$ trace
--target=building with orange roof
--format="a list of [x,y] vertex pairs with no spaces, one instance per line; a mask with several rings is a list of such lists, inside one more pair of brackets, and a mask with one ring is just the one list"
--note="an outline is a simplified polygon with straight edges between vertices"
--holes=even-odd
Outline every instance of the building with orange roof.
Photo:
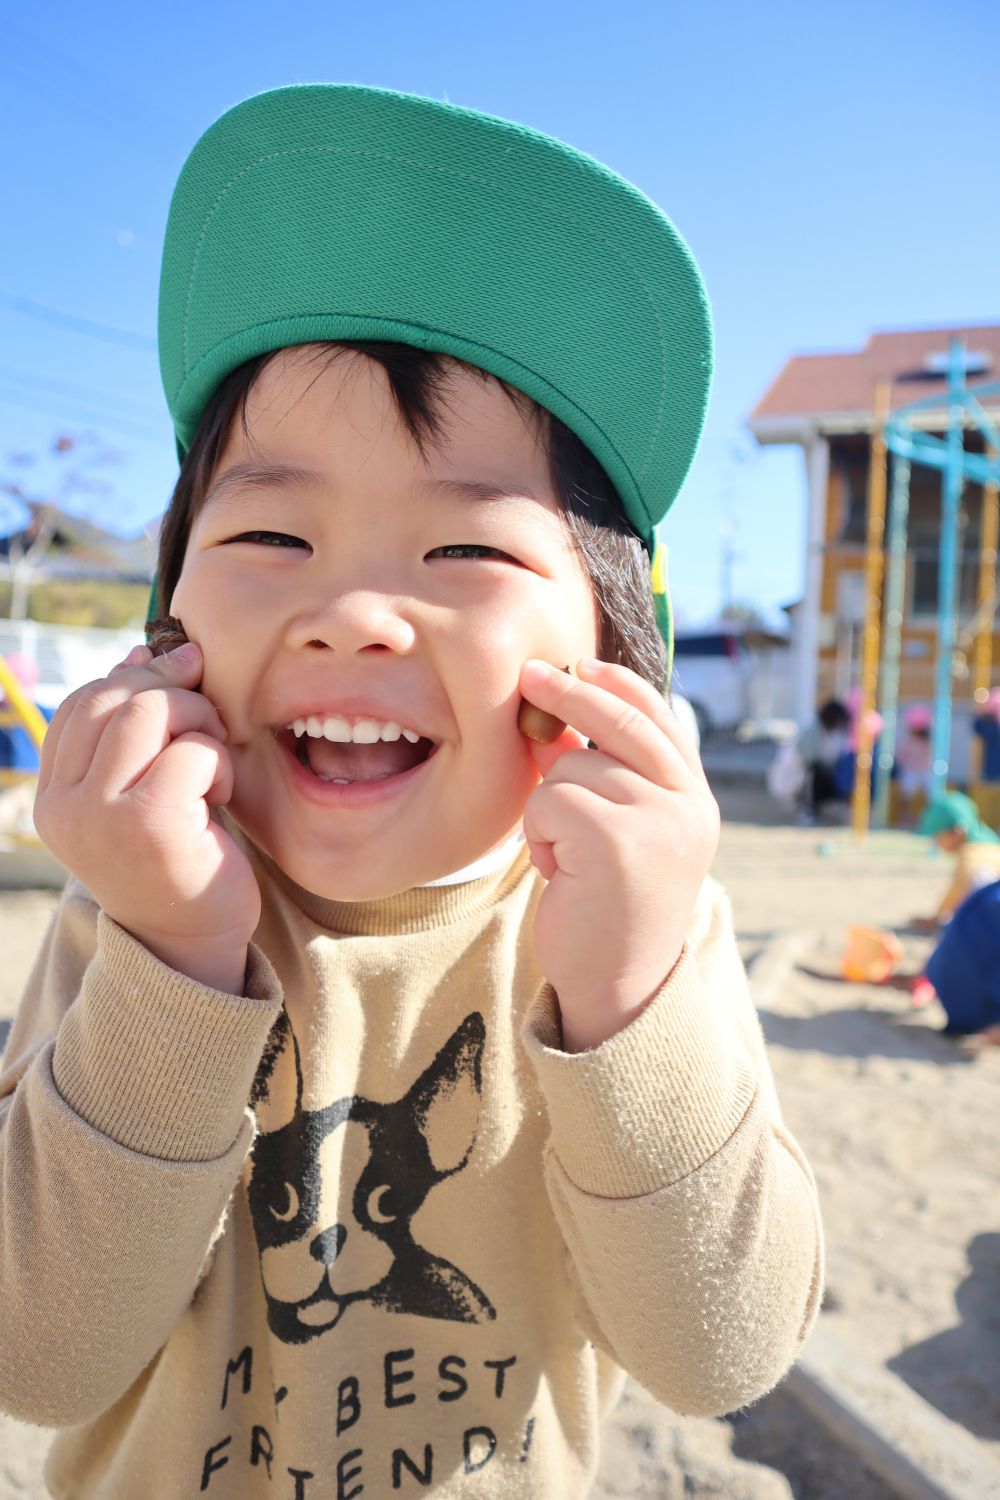
[[[832,696],[844,698],[858,685],[865,603],[865,561],[868,479],[875,387],[889,381],[891,411],[930,399],[932,404],[913,416],[918,428],[939,436],[947,430],[948,351],[953,338],[963,342],[966,386],[971,394],[1000,380],[1000,324],[875,333],[859,351],[791,357],[752,411],[747,424],[759,444],[794,444],[802,448],[808,481],[804,598],[790,610],[795,624],[795,713],[800,723],[811,722],[817,704]],[[914,462],[911,476],[905,598],[902,626],[899,696],[901,706],[934,699],[942,475]],[[966,765],[972,704],[963,676],[977,604],[983,486],[968,481],[963,490],[958,555],[958,632],[954,688],[955,724],[952,765],[959,776]],[[1000,419],[1000,393],[983,394],[982,405],[994,422]],[[983,452],[982,435],[970,425],[963,436],[967,452]],[[994,685],[1000,684],[1000,631],[994,631]],[[940,391],[940,409],[931,400]]]

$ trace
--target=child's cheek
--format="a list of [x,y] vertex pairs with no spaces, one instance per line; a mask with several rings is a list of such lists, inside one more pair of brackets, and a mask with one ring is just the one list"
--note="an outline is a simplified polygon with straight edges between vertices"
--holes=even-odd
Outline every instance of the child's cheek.
[[244,679],[249,672],[254,655],[245,605],[242,612],[244,623],[238,649],[232,621],[240,616],[221,591],[199,588],[198,570],[194,567],[191,572],[182,574],[171,600],[171,613],[182,621],[188,638],[196,642],[202,651],[205,666],[199,689],[218,709],[232,738],[240,738],[241,705],[244,699]]

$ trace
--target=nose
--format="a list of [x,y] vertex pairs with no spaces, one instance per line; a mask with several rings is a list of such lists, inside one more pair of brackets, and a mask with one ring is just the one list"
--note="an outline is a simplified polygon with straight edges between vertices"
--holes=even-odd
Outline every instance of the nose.
[[325,1266],[332,1265],[340,1253],[347,1238],[347,1231],[345,1226],[339,1223],[329,1227],[314,1237],[310,1246],[310,1254]]
[[365,651],[390,651],[403,655],[411,650],[415,639],[415,631],[404,601],[387,591],[355,588],[328,595],[320,601],[296,612],[287,629],[287,644],[293,649],[328,649],[343,655],[351,655]]

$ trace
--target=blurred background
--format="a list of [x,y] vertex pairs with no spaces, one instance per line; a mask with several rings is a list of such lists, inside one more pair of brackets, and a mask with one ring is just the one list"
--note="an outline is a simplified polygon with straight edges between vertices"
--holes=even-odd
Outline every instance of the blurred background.
[[[831,1287],[813,1368],[740,1421],[668,1426],[633,1390],[602,1495],[867,1496],[938,1493],[992,1495],[1000,1433],[995,1146],[996,1049],[975,1051],[945,1038],[939,1001],[916,1005],[935,933],[910,919],[933,908],[947,879],[942,854],[918,831],[928,803],[949,789],[966,791],[987,829],[1000,822],[1000,645],[996,630],[996,470],[989,463],[1000,417],[1000,204],[993,169],[1000,12],[993,1],[837,4],[534,3],[349,6],[327,3],[131,6],[51,0],[42,9],[7,4],[0,19],[4,232],[0,246],[0,885],[0,950],[8,954],[0,1014],[9,1017],[62,876],[31,833],[33,776],[43,724],[70,689],[110,668],[141,635],[159,521],[177,473],[155,352],[159,257],[171,189],[194,140],[225,109],[251,93],[288,83],[335,79],[411,91],[515,119],[572,142],[635,182],[673,218],[702,268],[714,309],[717,371],[705,437],[686,486],[661,531],[677,625],[675,690],[689,701],[726,824],[717,873],[728,884],[785,1108],[819,1175],[830,1235]],[[0,1433],[0,1496],[35,1493],[38,1447],[13,1427]],[[825,1377],[836,1385],[835,1421],[808,1404]]]

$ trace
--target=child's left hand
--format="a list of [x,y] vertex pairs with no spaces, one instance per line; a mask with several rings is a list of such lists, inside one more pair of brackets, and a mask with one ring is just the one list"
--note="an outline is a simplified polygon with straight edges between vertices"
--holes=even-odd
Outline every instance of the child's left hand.
[[599,1045],[639,1014],[677,964],[695,901],[717,848],[720,816],[694,747],[655,688],[624,667],[585,659],[574,677],[539,661],[524,664],[520,690],[529,701],[566,722],[569,727],[552,745],[531,744],[543,780],[527,799],[523,825],[533,861],[548,883],[539,903],[534,936],[536,957],[559,999],[565,1051],[577,1052]]

